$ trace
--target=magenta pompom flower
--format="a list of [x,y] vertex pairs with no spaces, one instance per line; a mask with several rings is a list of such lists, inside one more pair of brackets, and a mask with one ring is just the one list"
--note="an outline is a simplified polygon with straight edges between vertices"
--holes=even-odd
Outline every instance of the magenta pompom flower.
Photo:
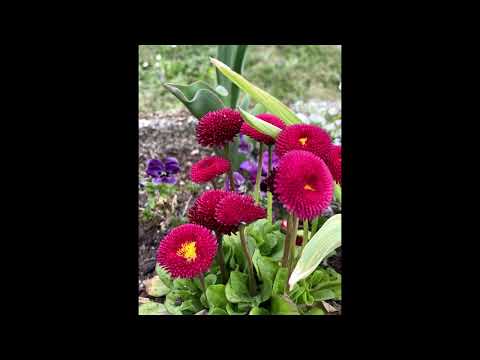
[[297,124],[295,125],[287,126],[277,137],[275,145],[275,151],[277,155],[281,157],[288,152],[294,150],[301,150],[308,151],[320,157],[321,157],[329,151],[331,144],[331,137],[326,131],[315,125],[303,124]]
[[281,202],[288,211],[292,213],[300,219],[311,219],[320,215],[324,209],[328,207],[332,200],[333,196],[333,181],[332,176],[327,166],[322,159],[307,151],[295,150],[287,153],[282,157],[275,175],[275,192]]
[[254,200],[251,195],[241,195],[234,192],[223,198],[218,204],[216,208],[215,217],[219,222],[227,226],[229,225],[236,226],[240,225],[242,223],[248,224],[262,218],[265,218],[267,214],[265,209],[259,206],[255,205]]
[[210,190],[201,194],[189,211],[188,216],[190,222],[204,226],[220,234],[229,234],[237,231],[237,225],[225,225],[217,221],[215,215],[216,207],[223,198],[231,194],[230,192],[222,190]]
[[166,236],[162,240],[157,250],[157,262],[171,274],[175,278],[192,278],[208,270],[212,263],[217,251],[217,242],[211,231],[204,227],[196,224],[185,224],[175,228]]
[[228,108],[224,108],[216,111],[206,113],[199,121],[196,130],[197,140],[202,146],[217,147],[222,146],[231,141],[239,132],[243,122],[243,120],[239,112]]
[[[241,133],[267,145],[272,145],[275,143],[275,139],[258,131],[249,125],[248,123],[244,122],[241,127]],[[275,116],[271,114],[260,114],[255,116],[283,130],[286,126],[282,120]]]
[[222,157],[218,156],[209,156],[211,157],[206,157],[194,164],[192,166],[190,174],[191,176],[191,180],[196,183],[205,183],[212,180],[216,177],[222,174],[227,173],[230,169],[230,162]]
[[324,155],[323,159],[328,167],[334,179],[337,183],[341,184],[341,176],[342,172],[341,159],[341,145],[332,145],[329,151]]

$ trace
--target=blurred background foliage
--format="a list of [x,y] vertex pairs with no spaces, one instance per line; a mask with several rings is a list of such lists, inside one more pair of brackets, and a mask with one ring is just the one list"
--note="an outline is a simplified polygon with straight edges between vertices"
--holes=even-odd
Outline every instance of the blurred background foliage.
[[[340,102],[340,93],[339,86],[341,79],[341,48],[337,45],[249,45],[246,57],[243,74],[251,82],[270,93],[289,106],[299,101],[306,102],[313,99]],[[209,61],[209,57],[216,57],[217,45],[140,45],[139,50],[139,112],[146,112],[164,111],[183,108],[182,104],[162,86],[162,82],[189,84],[197,80],[203,80],[211,85],[215,84],[215,70]]]

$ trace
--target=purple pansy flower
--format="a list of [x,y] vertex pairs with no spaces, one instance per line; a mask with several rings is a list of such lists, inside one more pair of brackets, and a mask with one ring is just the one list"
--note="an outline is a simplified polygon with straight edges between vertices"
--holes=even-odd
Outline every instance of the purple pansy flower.
[[257,168],[257,166],[254,161],[250,160],[244,160],[240,165],[239,169],[248,173],[249,179],[252,183],[255,183]]
[[[239,172],[235,172],[233,173],[234,181],[235,191],[239,191],[237,190],[245,183],[245,179]],[[225,190],[230,191],[230,181],[227,180],[225,183]]]
[[[265,151],[263,155],[262,164],[262,175],[265,177],[268,171],[268,151]],[[276,153],[272,151],[272,169],[274,168],[278,165],[279,159],[278,155],[276,155]]]
[[147,168],[146,172],[148,176],[152,177],[152,182],[156,184],[164,183],[169,184],[175,184],[177,180],[174,175],[180,171],[180,167],[177,159],[173,157],[168,157],[163,161],[156,159],[149,160],[147,164]]
[[253,146],[251,146],[253,145],[246,140],[245,141],[245,136],[242,134],[241,133],[239,137],[240,139],[238,150],[240,153],[249,154],[251,151]]

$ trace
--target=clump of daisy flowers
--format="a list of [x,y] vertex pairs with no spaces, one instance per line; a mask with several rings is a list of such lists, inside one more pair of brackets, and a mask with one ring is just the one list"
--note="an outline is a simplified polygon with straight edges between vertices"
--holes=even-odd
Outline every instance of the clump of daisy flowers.
[[[229,155],[229,145],[239,133],[243,123],[243,119],[241,115],[238,111],[228,108],[224,108],[219,110],[208,112],[200,119],[196,129],[196,137],[200,145],[220,150],[223,149],[225,159],[230,160]],[[231,166],[227,171],[231,189],[235,189],[235,183]]]

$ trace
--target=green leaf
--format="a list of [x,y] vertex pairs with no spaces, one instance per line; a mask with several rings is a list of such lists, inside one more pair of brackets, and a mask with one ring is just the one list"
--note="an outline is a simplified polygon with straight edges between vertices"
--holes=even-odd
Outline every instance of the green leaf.
[[216,92],[220,95],[225,97],[228,96],[229,93],[228,93],[227,89],[224,89],[226,88],[220,85],[218,85],[215,89]]
[[324,310],[317,307],[313,307],[315,308],[312,308],[303,315],[325,315],[325,311]]
[[240,309],[238,304],[227,303],[226,310],[229,315],[245,315],[248,311],[243,305],[241,309]]
[[[205,287],[215,284],[217,277],[215,274],[212,273],[205,276],[204,280],[205,282]],[[193,280],[194,283],[198,289],[198,290],[203,291],[202,288],[200,280],[197,276]],[[210,272],[213,268],[213,265],[210,269]]]
[[277,263],[273,261],[269,258],[261,255],[259,250],[257,248],[252,257],[252,261],[254,265],[256,271],[260,280],[264,282],[264,281],[269,280],[272,284],[276,274],[279,267]]
[[247,123],[258,131],[275,139],[281,133],[282,129],[259,118],[255,116],[240,108],[239,110],[243,118]]
[[322,290],[314,291],[312,293],[313,298],[314,296],[315,301],[320,301],[331,300],[336,298],[336,295],[334,291],[330,289],[320,289]]
[[269,112],[279,117],[288,125],[303,123],[296,115],[295,113],[277,99],[261,89],[252,84],[237,72],[233,70],[225,64],[218,60],[211,57],[211,62],[215,65],[217,69],[234,83],[242,90],[246,93],[250,95],[252,99],[264,105]]
[[248,275],[245,274],[238,271],[232,271],[230,275],[229,281],[227,283],[225,290],[225,294],[228,301],[232,303],[249,302],[253,300],[249,293],[248,286]]
[[213,308],[209,311],[208,315],[228,315],[228,313],[224,310],[220,308]]
[[147,294],[153,297],[159,297],[163,296],[167,294],[172,290],[162,282],[158,275],[157,275],[152,278],[144,281],[145,287]]
[[139,315],[167,315],[169,314],[164,305],[156,302],[146,302],[148,303],[141,304],[139,307]]
[[199,119],[208,112],[214,111],[225,107],[225,105],[216,92],[209,85],[202,81],[197,81],[189,85],[185,85],[166,83],[162,85],[181,101],[196,118]]
[[260,287],[261,289],[260,293],[255,296],[254,300],[254,304],[257,306],[271,298],[272,294],[272,283],[269,279],[265,279],[265,280],[261,285]]
[[[238,73],[242,73],[245,56],[246,55],[247,45],[219,45],[217,55],[219,59],[232,68]],[[225,103],[227,107],[235,108],[236,106],[239,94],[239,90],[237,86],[233,83],[226,77],[217,69],[217,83],[225,87],[230,95],[226,100]]]
[[273,295],[271,302],[271,311],[272,315],[298,315],[300,314],[296,306],[288,296],[284,295]]
[[244,94],[244,95],[240,104],[239,107],[244,110],[248,110],[250,103],[250,96],[248,94]]
[[182,313],[179,308],[181,306],[176,304],[177,295],[172,292],[170,292],[166,297],[164,304],[168,312],[173,315],[182,315]]
[[218,285],[211,285],[207,288],[206,292],[206,296],[208,301],[209,306],[219,308],[225,308],[228,302],[225,293],[225,285],[221,284],[216,284]]
[[269,315],[269,311],[266,309],[259,307],[253,307],[249,313],[249,315]]
[[180,306],[179,309],[182,313],[183,314],[193,314],[203,309],[203,307],[200,301],[196,298],[192,298],[183,302]]
[[173,281],[169,273],[157,263],[156,266],[155,270],[157,274],[164,284],[170,288],[174,287],[173,286]]
[[328,219],[325,223],[305,246],[298,262],[289,279],[290,291],[298,281],[304,279],[314,272],[323,259],[332,251],[339,247],[341,244],[341,214],[337,214]]
[[[264,105],[260,104],[262,103],[257,103],[253,109],[252,112],[252,114],[256,116],[257,115],[268,112]],[[245,108],[244,110],[246,110]]]
[[278,295],[282,295],[286,292],[287,288],[288,274],[288,268],[284,267],[282,267],[278,269],[273,285],[273,291],[272,289],[273,294]]
[[198,290],[199,290],[197,286],[195,285],[191,279],[184,279],[178,278],[173,281],[173,288],[176,290],[187,290],[191,293],[193,294],[199,292]]

